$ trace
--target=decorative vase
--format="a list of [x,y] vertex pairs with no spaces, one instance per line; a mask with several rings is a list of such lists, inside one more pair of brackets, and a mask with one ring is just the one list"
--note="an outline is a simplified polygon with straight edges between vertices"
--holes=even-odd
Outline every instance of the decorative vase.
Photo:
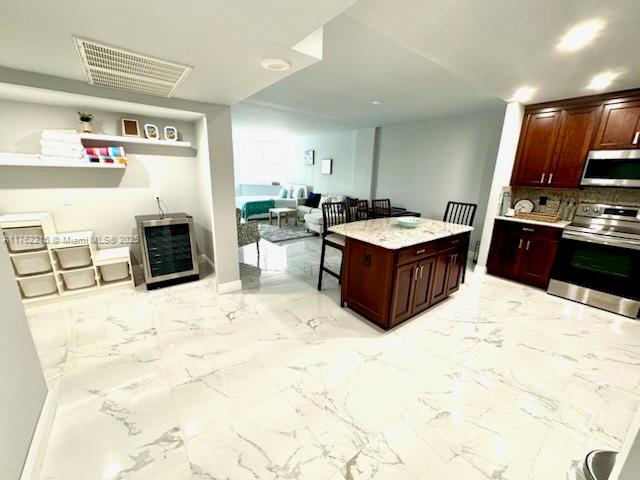
[[80,129],[82,133],[91,133],[93,132],[92,127],[92,125],[90,121],[81,121],[80,124]]

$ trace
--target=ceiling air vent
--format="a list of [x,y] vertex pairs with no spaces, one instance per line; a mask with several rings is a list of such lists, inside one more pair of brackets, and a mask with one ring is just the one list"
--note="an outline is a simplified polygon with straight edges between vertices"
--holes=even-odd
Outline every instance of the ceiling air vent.
[[88,83],[92,85],[127,91],[167,97],[171,97],[180,84],[193,69],[190,67],[158,59],[84,39],[74,37]]

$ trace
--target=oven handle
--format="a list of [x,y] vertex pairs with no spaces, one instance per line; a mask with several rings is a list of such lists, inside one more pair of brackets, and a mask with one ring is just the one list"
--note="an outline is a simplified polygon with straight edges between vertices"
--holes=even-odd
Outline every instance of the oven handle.
[[591,234],[568,231],[563,231],[562,238],[578,240],[599,244],[631,249],[640,250],[640,241],[622,239],[610,237],[606,238],[602,238],[602,236],[595,236]]

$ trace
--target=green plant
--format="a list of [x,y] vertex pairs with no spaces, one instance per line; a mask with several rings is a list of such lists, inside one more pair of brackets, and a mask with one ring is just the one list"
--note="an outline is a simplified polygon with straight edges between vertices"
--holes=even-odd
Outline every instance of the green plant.
[[80,119],[81,122],[91,122],[94,116],[92,113],[82,112],[78,112]]

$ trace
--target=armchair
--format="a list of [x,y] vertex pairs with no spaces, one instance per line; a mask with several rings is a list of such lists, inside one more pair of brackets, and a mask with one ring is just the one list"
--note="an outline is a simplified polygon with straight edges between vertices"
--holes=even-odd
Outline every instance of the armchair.
[[254,221],[241,222],[241,213],[240,209],[236,208],[236,217],[238,241],[238,246],[242,247],[255,242],[259,255],[259,247],[260,235],[258,222]]

